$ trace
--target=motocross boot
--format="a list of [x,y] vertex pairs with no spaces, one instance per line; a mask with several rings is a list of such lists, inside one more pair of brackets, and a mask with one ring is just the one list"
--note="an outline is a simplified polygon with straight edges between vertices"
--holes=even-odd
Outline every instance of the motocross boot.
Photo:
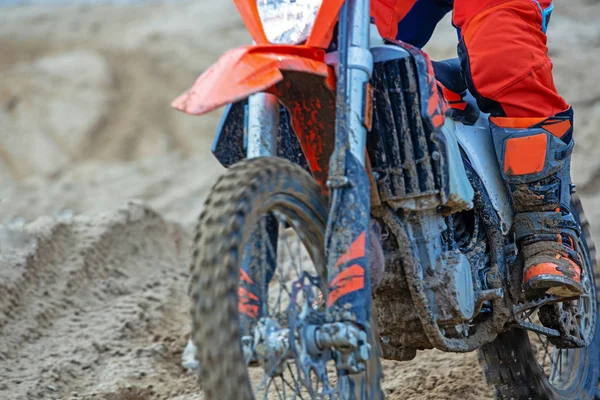
[[496,149],[503,175],[509,189],[515,212],[514,229],[518,246],[523,255],[524,261],[523,287],[527,297],[531,298],[545,293],[555,295],[561,298],[574,298],[584,293],[581,281],[582,267],[582,256],[578,251],[577,240],[581,234],[581,229],[571,213],[571,195],[574,187],[571,183],[570,170],[570,161],[573,148],[573,110],[569,109],[550,118],[513,118],[491,117],[490,121]]

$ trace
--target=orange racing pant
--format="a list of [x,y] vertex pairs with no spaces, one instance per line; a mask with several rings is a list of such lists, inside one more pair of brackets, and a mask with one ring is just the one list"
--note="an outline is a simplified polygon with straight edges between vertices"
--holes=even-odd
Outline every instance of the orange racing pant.
[[384,38],[401,40],[421,47],[428,40],[436,25],[447,12],[453,9],[453,23],[459,33],[458,51],[464,76],[470,91],[475,97],[481,110],[495,117],[528,118],[551,117],[568,109],[570,105],[557,93],[552,74],[552,62],[548,55],[546,31],[552,4],[549,0],[372,0],[372,14],[379,31]]

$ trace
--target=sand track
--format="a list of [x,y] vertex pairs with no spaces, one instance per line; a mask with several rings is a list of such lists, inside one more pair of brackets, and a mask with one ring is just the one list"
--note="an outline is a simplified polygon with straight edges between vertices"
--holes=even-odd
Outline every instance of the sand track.
[[[186,343],[188,326],[187,271],[190,233],[211,184],[222,170],[208,152],[219,113],[196,119],[169,110],[169,101],[191,84],[199,73],[215,61],[224,49],[250,42],[231,1],[183,0],[126,6],[20,7],[0,10],[0,225],[0,283],[0,399],[201,399],[195,379],[180,367],[180,355]],[[600,166],[597,154],[597,128],[600,118],[599,62],[600,6],[588,0],[559,1],[550,29],[550,51],[554,58],[557,86],[576,107],[578,139],[573,169],[595,236],[600,237]],[[460,355],[425,352],[409,363],[385,362],[385,387],[390,399],[453,399],[476,400],[491,398],[474,354]],[[442,25],[428,49],[435,59],[455,55],[456,36],[449,24]]]
[[[201,398],[195,378],[180,367],[180,358],[189,324],[187,310],[189,306],[185,290],[187,284],[190,235],[178,224],[168,222],[144,204],[132,202],[114,211],[91,217],[62,215],[42,218],[21,228],[1,228],[2,258],[0,262],[0,365],[0,398],[15,399],[110,399],[119,400],[172,398],[187,399]],[[409,363],[385,362],[385,387],[390,399],[447,399],[448,393],[472,400],[485,398],[489,390],[483,382],[475,357],[430,352]],[[465,373],[474,375],[476,383],[463,377]]]
[[[178,365],[179,349],[170,345],[181,340],[178,336],[169,336],[169,332],[180,332],[186,324],[182,311],[186,306],[186,300],[180,288],[186,280],[188,235],[180,226],[167,222],[149,207],[132,203],[113,212],[92,218],[78,217],[67,219],[43,218],[18,231],[3,230],[3,237],[18,238],[23,245],[16,250],[4,250],[0,273],[0,335],[3,339],[0,343],[1,398],[65,398],[70,397],[103,398],[137,383],[150,393],[152,384],[143,385],[145,376],[159,372],[163,379],[172,374],[185,377]],[[174,394],[161,388],[159,379],[154,385],[156,395]],[[156,370],[154,360],[171,360]]]

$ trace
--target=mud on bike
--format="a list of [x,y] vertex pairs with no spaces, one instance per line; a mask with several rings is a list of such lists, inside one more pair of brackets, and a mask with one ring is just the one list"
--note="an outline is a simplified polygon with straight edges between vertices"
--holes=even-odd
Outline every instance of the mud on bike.
[[436,349],[448,352],[479,351],[486,379],[495,386],[498,399],[594,399],[600,365],[595,276],[595,250],[580,202],[574,197],[572,208],[584,230],[576,245],[585,256],[582,278],[585,295],[565,302],[549,294],[528,300],[522,290],[523,259],[516,246],[514,214],[496,157],[487,118],[469,97],[469,115],[453,118],[437,82],[458,94],[466,90],[457,59],[433,63],[423,51],[399,41],[370,46],[370,0],[233,0],[255,43],[228,51],[173,103],[174,107],[196,116],[227,106],[211,151],[227,170],[210,192],[195,235],[191,286],[194,341],[198,347],[201,385],[208,399],[296,398],[383,399],[381,359],[411,360],[419,350]]

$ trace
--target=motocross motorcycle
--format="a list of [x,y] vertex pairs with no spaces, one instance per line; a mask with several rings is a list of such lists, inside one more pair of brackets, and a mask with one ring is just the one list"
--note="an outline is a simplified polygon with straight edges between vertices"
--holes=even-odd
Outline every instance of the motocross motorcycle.
[[479,351],[486,378],[495,386],[497,397],[505,399],[594,399],[600,363],[596,317],[597,303],[594,276],[595,252],[580,202],[575,198],[572,209],[584,229],[577,246],[585,256],[582,281],[586,293],[580,298],[563,301],[549,294],[528,300],[522,290],[523,260],[517,249],[512,206],[500,171],[486,115],[479,112],[472,97],[466,95],[468,116],[453,114],[437,83],[458,94],[466,91],[457,59],[433,63],[423,51],[399,41],[370,46],[370,0],[233,0],[255,43],[227,52],[172,104],[188,114],[199,115],[227,105],[211,151],[227,170],[211,190],[194,239],[191,286],[193,327],[202,387],[208,399],[292,398],[383,399],[381,359],[411,360],[418,350],[435,349],[448,352]]

